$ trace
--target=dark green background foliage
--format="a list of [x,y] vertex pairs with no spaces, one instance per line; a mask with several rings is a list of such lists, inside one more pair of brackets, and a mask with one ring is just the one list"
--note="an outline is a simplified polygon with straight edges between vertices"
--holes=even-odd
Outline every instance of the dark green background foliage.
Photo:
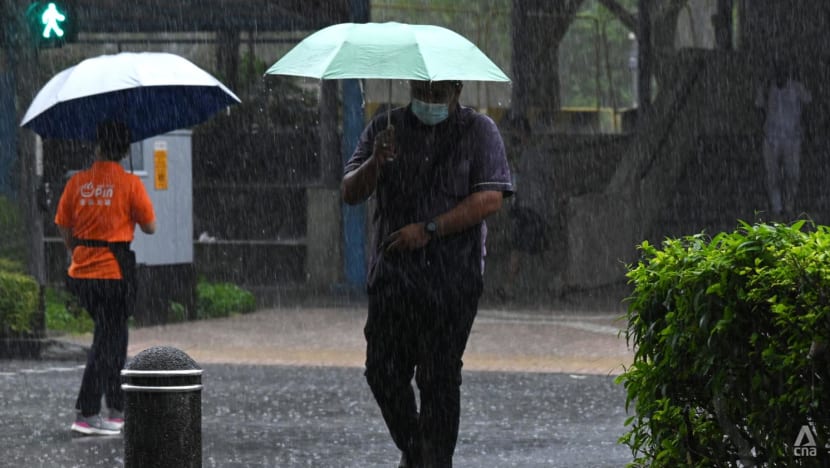
[[77,299],[64,289],[46,288],[46,328],[51,331],[58,331],[79,334],[92,332],[94,328],[94,324],[90,316],[86,310],[78,304]]
[[[811,344],[825,342],[830,334],[830,230],[800,222],[790,225],[741,223],[737,230],[710,238],[703,234],[665,240],[660,249],[644,241],[640,263],[629,266],[628,277],[635,289],[628,301],[626,338],[635,351],[634,363],[617,379],[627,389],[627,405],[635,411],[626,423],[630,430],[620,441],[631,448],[637,465],[666,467],[687,466],[733,466],[742,457],[751,456],[751,448],[763,466],[813,466],[830,455],[824,447],[830,434],[830,407],[827,403],[829,374],[827,356],[810,356]],[[813,424],[818,449],[817,457],[794,457],[793,447],[802,425]]]
[[4,196],[0,196],[0,336],[33,332],[39,301],[39,286],[33,278],[25,274],[26,247],[24,243],[26,236],[19,209],[14,203]]
[[0,335],[7,335],[17,333],[27,333],[32,331],[39,298],[39,286],[32,278],[24,274],[0,270]]
[[256,302],[253,294],[233,284],[227,283],[209,283],[201,280],[197,285],[197,318],[202,319],[217,317],[222,317],[238,313],[246,313],[254,311],[256,307]]
[[26,239],[25,228],[21,220],[21,215],[18,206],[9,200],[4,196],[0,196],[0,258],[13,262],[20,262],[21,264],[26,260],[25,255],[26,251],[25,240]]
[[[254,311],[256,307],[256,302],[253,294],[235,285],[227,283],[211,283],[201,280],[197,285],[196,319],[224,317],[239,313],[246,313]],[[66,291],[60,288],[46,288],[46,326],[48,330],[55,332],[64,332],[78,334],[93,332],[94,324],[88,313],[77,303],[77,299]],[[187,317],[187,312],[182,304],[171,302],[168,319],[169,323],[184,322]]]
[[[559,50],[560,60],[562,106],[591,107],[595,106],[624,108],[632,106],[632,76],[628,62],[634,41],[628,37],[630,31],[596,0],[587,0],[582,5]],[[618,2],[628,11],[635,13],[637,4],[635,0],[622,0]],[[597,72],[600,79],[598,91],[596,80]]]

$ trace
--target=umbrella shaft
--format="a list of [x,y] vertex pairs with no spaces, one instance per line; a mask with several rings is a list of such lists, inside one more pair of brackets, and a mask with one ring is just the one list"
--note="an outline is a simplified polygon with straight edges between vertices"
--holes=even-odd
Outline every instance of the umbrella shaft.
[[388,99],[387,120],[387,128],[391,126],[391,115],[392,105],[391,101],[392,87],[392,79],[388,80]]

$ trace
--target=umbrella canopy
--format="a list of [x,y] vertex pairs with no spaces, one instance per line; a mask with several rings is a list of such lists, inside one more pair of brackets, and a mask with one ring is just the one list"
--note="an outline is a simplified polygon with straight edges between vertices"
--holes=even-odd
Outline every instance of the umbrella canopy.
[[510,82],[508,76],[471,42],[462,36],[446,28],[429,25],[415,25],[393,22],[381,23],[344,23],[331,26],[314,33],[303,40],[267,70],[266,74],[299,76],[323,79],[359,79],[366,78],[389,79],[405,79],[429,81],[458,80]]
[[37,94],[21,122],[21,126],[29,128],[45,138],[95,140],[97,124],[108,119],[126,123],[131,131],[132,141],[138,141],[162,133],[191,126],[206,120],[216,112],[240,101],[238,97],[214,77],[184,58],[173,54],[148,52],[138,53],[125,52],[113,55],[104,55],[86,60],[55,75]]

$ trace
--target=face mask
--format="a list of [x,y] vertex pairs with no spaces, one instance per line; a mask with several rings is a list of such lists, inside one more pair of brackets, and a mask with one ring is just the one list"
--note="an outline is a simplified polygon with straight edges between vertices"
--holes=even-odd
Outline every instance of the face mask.
[[449,114],[449,108],[447,103],[429,103],[415,99],[412,99],[411,108],[412,111],[420,121],[427,125],[435,125],[447,119]]

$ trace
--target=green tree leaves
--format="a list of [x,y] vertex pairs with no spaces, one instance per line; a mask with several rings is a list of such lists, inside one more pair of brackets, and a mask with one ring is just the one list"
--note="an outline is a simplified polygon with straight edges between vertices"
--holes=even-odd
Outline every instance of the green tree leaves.
[[641,259],[636,265],[629,265],[627,275],[634,289],[628,301],[626,338],[635,351],[635,361],[617,381],[627,389],[627,405],[636,412],[628,421],[629,432],[619,440],[634,453],[634,465],[663,466],[732,466],[739,460],[772,466],[808,466],[817,460],[794,455],[793,445],[802,425],[814,423],[820,454],[830,433],[830,409],[827,404],[828,358],[810,356],[811,345],[826,342],[830,333],[830,263],[828,255],[830,229],[801,222],[790,225],[741,223],[733,233],[722,233],[710,238],[703,233],[664,241],[659,249],[646,242],[640,245]]

